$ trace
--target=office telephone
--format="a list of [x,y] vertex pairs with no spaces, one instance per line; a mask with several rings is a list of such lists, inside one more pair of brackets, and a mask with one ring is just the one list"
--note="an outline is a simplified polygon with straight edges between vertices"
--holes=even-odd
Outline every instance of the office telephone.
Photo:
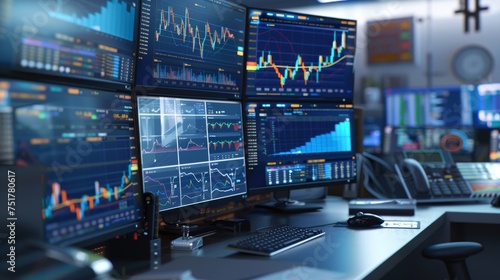
[[450,153],[444,150],[412,150],[395,153],[392,157],[383,159],[372,156],[374,155],[364,154],[363,167],[365,176],[364,187],[378,198],[411,198],[416,199],[418,203],[464,202],[476,200],[473,196],[473,192],[469,184],[464,178],[459,170]]

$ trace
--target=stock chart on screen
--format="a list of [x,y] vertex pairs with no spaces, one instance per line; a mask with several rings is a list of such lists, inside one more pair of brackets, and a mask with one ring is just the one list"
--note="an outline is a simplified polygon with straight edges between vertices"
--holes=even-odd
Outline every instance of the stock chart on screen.
[[2,137],[3,143],[11,143],[1,151],[8,153],[1,158],[8,159],[5,163],[20,166],[35,166],[43,168],[45,189],[41,209],[37,211],[44,222],[44,235],[47,242],[52,243],[70,244],[135,224],[139,224],[142,218],[138,178],[138,162],[134,138],[134,121],[131,98],[129,94],[72,86],[8,79],[0,79],[0,114],[7,125]]
[[278,186],[283,187],[295,185],[305,187],[309,184],[317,182],[331,182],[352,180],[356,173],[355,160],[353,122],[353,108],[346,108],[341,104],[317,103],[300,103],[259,101],[246,103],[246,135],[247,139],[248,184],[249,191]]
[[159,89],[193,90],[205,92],[239,95],[241,91],[243,64],[245,25],[244,19],[245,13],[244,7],[230,2],[211,0],[194,1],[148,0],[141,3],[142,7],[140,21],[137,85]]
[[14,1],[4,7],[10,10],[7,16],[7,24],[10,31],[5,35],[0,34],[1,49],[4,55],[0,59],[0,67],[9,71],[13,70],[46,75],[64,77],[72,79],[88,80],[110,84],[115,89],[130,90],[133,78],[136,42],[135,37],[138,13],[137,0],[60,1]]
[[152,192],[159,197],[160,211],[167,210],[189,205],[246,194],[246,187],[245,156],[243,146],[243,131],[241,103],[233,101],[221,101],[194,99],[183,99],[168,97],[156,97],[138,96],[139,127],[144,191]]
[[356,21],[308,15],[304,15],[282,11],[270,11],[254,9],[249,9],[247,17],[247,58],[246,67],[247,73],[245,94],[249,97],[267,96],[288,97],[327,98],[336,101],[352,101],[354,77],[353,69],[356,37]]

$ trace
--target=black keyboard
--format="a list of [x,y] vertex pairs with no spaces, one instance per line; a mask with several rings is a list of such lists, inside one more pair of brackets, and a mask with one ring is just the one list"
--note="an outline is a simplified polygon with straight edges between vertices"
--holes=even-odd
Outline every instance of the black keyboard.
[[296,227],[286,225],[259,232],[255,235],[239,241],[236,243],[228,245],[229,248],[242,252],[267,256],[272,256],[287,250],[321,236],[322,236],[326,233],[322,230]]

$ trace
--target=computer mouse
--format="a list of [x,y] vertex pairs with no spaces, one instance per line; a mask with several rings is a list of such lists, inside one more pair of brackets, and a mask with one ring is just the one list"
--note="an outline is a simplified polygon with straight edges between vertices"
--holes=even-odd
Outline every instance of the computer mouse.
[[370,213],[358,212],[352,217],[347,220],[347,222],[348,226],[352,226],[367,227],[379,225],[383,223],[384,223],[384,219],[381,217],[375,214]]
[[491,205],[494,207],[500,207],[500,196],[497,196],[493,198],[491,202]]

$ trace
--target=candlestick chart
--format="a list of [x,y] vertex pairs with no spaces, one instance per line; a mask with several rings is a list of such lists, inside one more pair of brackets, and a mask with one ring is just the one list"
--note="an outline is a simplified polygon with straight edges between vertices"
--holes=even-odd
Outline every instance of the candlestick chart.
[[250,22],[249,43],[247,55],[246,69],[248,73],[246,94],[250,96],[260,95],[309,97],[348,98],[352,98],[355,31],[346,24],[333,24],[324,22],[308,21],[308,17],[292,16],[279,18],[271,13],[256,13],[260,16],[252,15]]
[[[61,218],[58,216],[72,216],[69,220],[75,220],[80,221],[87,217],[87,215],[92,216],[100,212],[104,212],[110,209],[120,209],[123,205],[127,205],[126,199],[133,199],[133,171],[137,170],[137,164],[129,164],[127,170],[121,171],[115,171],[111,176],[109,172],[105,177],[100,177],[109,179],[110,182],[95,181],[88,185],[82,184],[78,187],[73,184],[67,187],[64,183],[54,182],[51,183],[51,191],[44,200],[44,208],[42,212],[42,218],[49,220],[55,218]],[[78,197],[77,193],[81,193]]]

